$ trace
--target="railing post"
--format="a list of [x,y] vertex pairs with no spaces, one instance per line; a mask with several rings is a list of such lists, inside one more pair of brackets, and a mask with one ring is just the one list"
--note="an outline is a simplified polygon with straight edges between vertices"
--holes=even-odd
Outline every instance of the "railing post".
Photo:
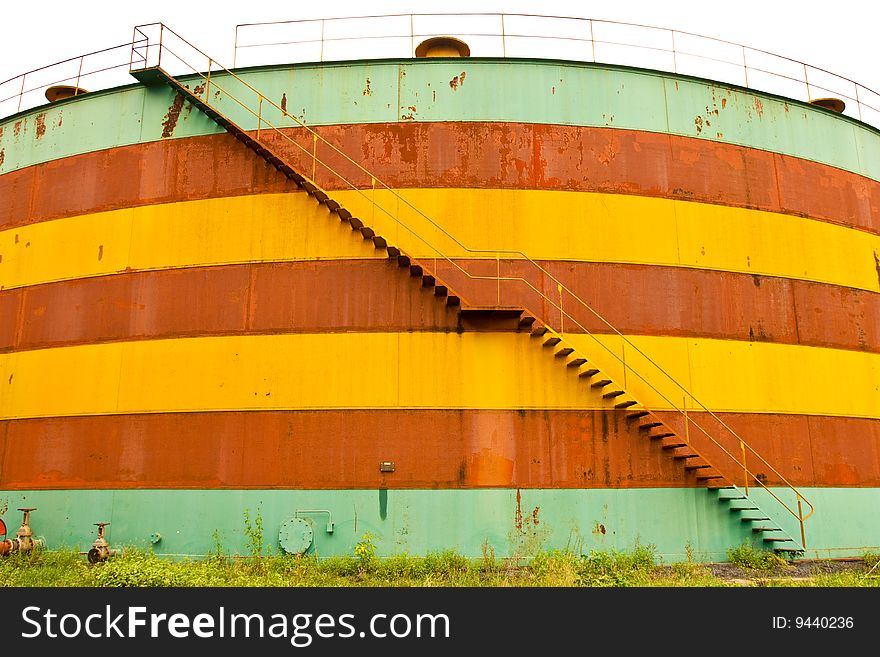
[[500,288],[501,284],[500,267],[500,253],[496,251],[496,282],[497,292],[496,301],[496,305],[501,306],[501,300]]
[[26,73],[22,75],[22,80],[18,103],[17,112],[21,110],[22,101],[24,92],[25,84]]
[[257,139],[261,138],[260,137],[262,120],[261,118],[263,98],[262,94],[259,95],[258,112],[258,120]]
[[161,63],[163,39],[164,24],[160,23],[159,46],[158,56],[157,61],[157,67],[161,67]]
[[744,474],[744,481],[745,495],[748,496],[749,495],[749,491],[748,472],[746,458],[746,451],[744,442],[740,439],[740,446],[742,455],[742,459]]
[[797,494],[798,511],[798,515],[800,527],[801,535],[801,543],[804,548],[806,548],[804,522],[802,510],[802,503],[800,494]]
[[[316,172],[316,162],[317,140],[317,134],[313,132],[313,154],[312,173],[311,180],[314,181]],[[375,191],[375,179],[373,179],[373,188]]]
[[856,104],[857,104],[858,117],[861,122],[862,118],[861,103],[859,99],[858,91],[859,87],[858,83],[854,83],[855,95]]
[[685,438],[686,444],[690,445],[689,434],[689,423],[688,412],[687,397],[683,395],[683,409],[685,428]]
[[675,31],[671,29],[670,33],[671,35],[671,39],[673,62],[673,72],[677,74],[678,73],[677,66],[677,59],[675,45],[675,41],[674,37]]
[[805,62],[803,65],[804,71],[804,79],[806,87],[807,97],[807,102],[811,101],[811,96],[808,78],[807,66]]
[[592,53],[592,60],[595,64],[596,60],[596,52],[593,21],[591,18],[589,21],[590,33],[590,38]]
[[78,95],[83,64],[84,59],[85,55],[80,57],[77,77],[75,85],[74,96]]
[[504,14],[502,13],[500,14],[501,24],[502,48],[502,56],[506,58],[506,38],[505,33]]
[[742,50],[743,62],[745,87],[749,89],[748,79],[747,66],[746,51],[746,47],[742,45]]
[[324,50],[324,41],[325,23],[325,19],[321,18],[321,31],[320,50],[320,54],[319,61],[323,62]]
[[560,334],[564,333],[564,318],[563,295],[562,284],[557,283],[557,290],[559,294],[560,328],[559,330]]
[[206,86],[205,93],[205,102],[208,103],[210,96],[210,82],[211,70],[213,61],[209,56],[208,61],[208,66]]

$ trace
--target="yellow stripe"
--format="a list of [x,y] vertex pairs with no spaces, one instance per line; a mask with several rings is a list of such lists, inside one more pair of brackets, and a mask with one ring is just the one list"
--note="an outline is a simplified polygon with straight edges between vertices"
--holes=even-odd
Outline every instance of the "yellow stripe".
[[[722,270],[803,279],[880,292],[875,253],[880,254],[880,236],[814,220],[746,209],[624,195],[548,191],[432,189],[403,191],[404,196],[432,217],[442,218],[446,229],[470,248],[514,249],[538,259],[637,263]],[[382,257],[369,241],[354,238],[350,228],[302,193],[213,199],[160,205],[67,218],[0,232],[0,289],[124,271],[260,261]],[[416,257],[433,258],[438,254],[353,192],[333,193],[381,233]],[[491,254],[468,252],[402,204],[387,202],[380,193],[378,200],[398,213],[402,221],[453,258],[495,257]]]
[[[407,189],[400,192],[407,201],[443,227],[468,249],[506,249],[520,251],[534,259],[637,263],[729,271],[801,279],[880,292],[874,253],[880,254],[880,237],[863,231],[796,216],[726,206],[629,195],[529,190],[433,189]],[[496,257],[485,253],[469,253],[435,228],[422,215],[386,195],[377,194],[378,205],[391,209],[389,213],[374,210],[355,192],[334,192],[334,197],[363,216],[375,217],[379,234],[390,235],[421,257],[436,257],[390,218],[393,213],[402,224],[419,234],[430,236],[437,248],[450,257]]]
[[0,232],[0,290],[54,281],[117,273],[127,269],[142,270],[263,261],[365,258],[382,258],[384,253],[376,250],[371,241],[353,238],[350,226],[341,222],[304,193],[293,193],[213,199],[157,205],[71,217]]
[[[303,334],[194,338],[100,344],[0,354],[0,416],[8,418],[63,415],[251,409],[342,408],[603,408],[601,397],[527,333],[433,333]],[[714,410],[819,414],[880,417],[880,355],[842,350],[731,341],[633,337],[686,383],[693,377],[694,393]],[[639,395],[639,400],[657,410],[670,407],[655,392]],[[599,351],[588,335],[571,336],[593,357]],[[629,371],[627,379],[633,391],[644,391]],[[639,364],[629,351],[627,362]],[[612,374],[622,382],[620,371]]]

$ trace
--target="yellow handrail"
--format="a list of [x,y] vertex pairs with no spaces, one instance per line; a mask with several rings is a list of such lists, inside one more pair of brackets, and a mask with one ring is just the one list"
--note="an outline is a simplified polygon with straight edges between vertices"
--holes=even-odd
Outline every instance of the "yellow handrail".
[[[434,273],[438,257],[469,279],[491,281],[500,287],[501,282],[523,284],[539,296],[541,300],[559,313],[561,333],[563,321],[577,327],[623,365],[624,377],[628,371],[633,374],[683,417],[686,428],[692,426],[744,470],[747,490],[750,478],[800,522],[803,546],[803,522],[814,514],[815,508],[800,491],[714,412],[707,407],[665,369],[555,276],[525,253],[514,249],[478,249],[470,248],[359,163],[299,119],[165,25],[152,24],[135,27],[135,35],[147,36],[140,28],[159,26],[160,33],[158,61],[161,65],[162,52],[166,52],[191,70],[185,75],[196,75],[209,83],[215,94],[222,93],[223,98],[234,102],[257,119],[262,131],[270,130],[311,158],[313,164],[312,175],[302,177],[317,188],[324,191],[316,181],[315,167],[317,163],[363,198],[373,209],[377,209],[434,253]],[[563,291],[593,316],[612,333],[654,367],[686,396],[682,409],[641,373],[636,370],[563,307]],[[490,256],[497,261],[496,276],[490,276],[471,273],[403,221],[399,216],[401,203],[468,254]],[[502,255],[531,265],[537,273],[555,284],[560,296],[558,303],[522,276],[501,276],[500,261]],[[718,441],[687,412],[688,397],[695,406],[705,412],[735,439],[744,456],[740,460]],[[796,495],[798,509],[797,513],[746,467],[746,452],[762,464]],[[318,141],[371,179],[370,195],[316,155]],[[274,107],[283,117],[290,119],[311,136],[312,149],[304,147],[265,117],[264,104]],[[222,85],[223,77],[211,76],[211,69],[215,67],[255,94],[258,104],[257,112]],[[168,43],[169,33],[205,58],[208,64],[207,75],[170,48]],[[393,213],[375,200],[376,187],[389,193],[397,205],[397,211]],[[203,89],[203,103],[219,112],[211,102],[207,90]],[[542,313],[535,313],[526,309],[553,329]],[[803,516],[802,503],[806,503],[810,510]],[[137,59],[149,67],[145,55]],[[133,45],[133,49],[146,47]]]

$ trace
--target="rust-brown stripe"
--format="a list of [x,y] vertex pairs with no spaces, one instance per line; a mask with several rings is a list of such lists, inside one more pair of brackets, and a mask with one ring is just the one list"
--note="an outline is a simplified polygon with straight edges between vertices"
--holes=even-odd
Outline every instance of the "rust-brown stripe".
[[[3,456],[0,483],[3,489],[88,488],[293,488],[297,489],[530,487],[537,488],[628,488],[693,486],[697,483],[657,444],[627,425],[621,413],[594,411],[351,411],[233,412],[78,417],[7,421],[0,423]],[[740,414],[722,416],[749,437],[755,448],[782,469],[782,474],[797,486],[880,486],[880,422],[861,419],[775,415]],[[379,461],[394,461],[396,471],[388,476],[379,473]],[[753,462],[749,466],[758,474],[760,466]],[[771,472],[767,483],[775,483]]]
[[[458,330],[458,318],[438,297],[390,260],[331,261],[263,263],[137,272],[59,282],[0,291],[0,352],[106,341],[246,333],[346,331]],[[542,263],[625,334],[669,335],[772,342],[880,352],[880,294],[796,280],[693,269],[601,263],[546,262]],[[583,308],[567,300],[564,307],[592,332],[607,333],[609,329]],[[535,296],[520,285],[505,289],[505,298],[538,309]],[[482,300],[489,306],[495,302],[496,288],[488,285]],[[555,298],[553,281],[544,281],[546,295]],[[516,271],[520,264],[509,264],[505,271]],[[487,265],[483,263],[460,263],[466,267]],[[580,332],[580,327],[569,324],[568,331]]]
[[[834,167],[771,152],[691,138],[631,130],[516,123],[408,123],[321,126],[318,131],[391,186],[552,189],[646,195],[736,206],[799,215],[880,233],[880,183]],[[280,191],[286,187],[283,178],[235,139],[227,134],[152,142],[84,154],[29,167],[0,176],[0,229],[71,215],[149,204],[215,197]],[[369,187],[371,181],[353,165],[319,147],[319,155],[360,186]],[[347,187],[318,166],[317,182],[330,189]],[[284,150],[308,173],[312,167],[290,143]],[[295,138],[311,147],[311,138],[292,132]]]

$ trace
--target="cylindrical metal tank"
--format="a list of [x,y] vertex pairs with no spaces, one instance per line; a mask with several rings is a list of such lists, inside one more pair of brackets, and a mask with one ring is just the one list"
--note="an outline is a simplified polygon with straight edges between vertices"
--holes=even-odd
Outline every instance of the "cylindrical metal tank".
[[[540,549],[607,550],[651,543],[665,560],[718,559],[749,537],[742,524],[676,460],[517,328],[465,316],[424,287],[171,88],[134,83],[26,111],[0,121],[0,496],[14,506],[39,507],[39,532],[51,547],[91,544],[94,521],[112,522],[111,544],[150,545],[159,555],[206,554],[219,537],[228,551],[246,551],[246,517],[262,517],[269,543],[292,518],[308,518],[308,553],[348,554],[367,531],[383,554],[453,548],[475,557],[490,546],[499,555],[527,556]],[[368,170],[329,156],[356,191],[309,160],[313,139],[290,121],[285,131],[308,149],[300,152],[271,134],[262,137],[342,204],[358,208],[379,179],[474,250],[447,253],[461,266],[526,274],[522,259],[485,254],[500,249],[523,252],[602,314],[615,328],[667,370],[776,468],[755,470],[770,491],[788,480],[817,508],[807,523],[807,556],[849,556],[880,545],[880,285],[880,135],[869,125],[817,106],[708,80],[643,69],[568,61],[433,57],[254,67],[237,74]],[[683,434],[674,388],[650,389],[630,375],[626,389]],[[566,335],[586,353],[619,348],[619,336],[589,313],[572,310],[595,338],[572,325]],[[532,303],[527,294],[494,298],[491,286],[471,291],[487,307]],[[442,270],[434,253],[403,232],[386,237]],[[218,95],[218,106],[253,135],[260,126]],[[626,369],[605,365],[616,381],[627,381]],[[723,457],[709,444],[703,454],[710,462]],[[798,536],[797,523],[779,518],[786,531]],[[535,279],[550,297],[556,284]]]

